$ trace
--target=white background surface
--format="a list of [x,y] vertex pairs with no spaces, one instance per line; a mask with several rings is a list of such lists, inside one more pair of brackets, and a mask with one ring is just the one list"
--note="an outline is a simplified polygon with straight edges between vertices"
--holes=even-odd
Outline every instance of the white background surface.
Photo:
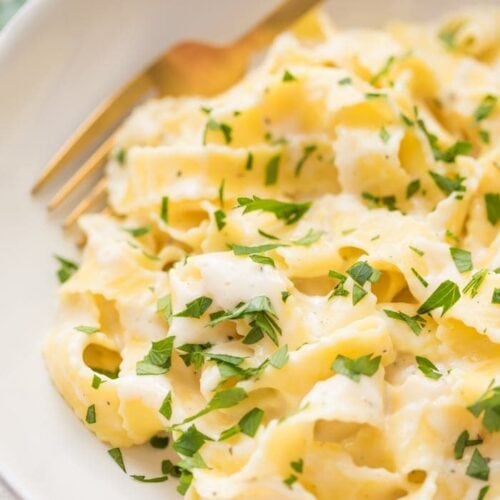
[[[191,36],[221,41],[229,40],[254,23],[262,13],[278,3],[274,0],[33,0],[0,35],[0,282],[0,472],[23,498],[44,500],[89,499],[124,500],[174,498],[172,484],[146,485],[130,481],[107,456],[105,449],[77,420],[52,387],[45,371],[40,351],[42,340],[49,328],[54,311],[56,289],[54,252],[71,257],[77,254],[71,242],[65,240],[55,218],[49,217],[43,207],[49,193],[32,200],[28,192],[36,174],[67,136],[95,105],[128,77],[174,41]],[[329,5],[334,16],[345,24],[379,24],[390,18],[424,19],[437,15],[448,9],[465,5],[461,0],[365,0],[335,0]]]

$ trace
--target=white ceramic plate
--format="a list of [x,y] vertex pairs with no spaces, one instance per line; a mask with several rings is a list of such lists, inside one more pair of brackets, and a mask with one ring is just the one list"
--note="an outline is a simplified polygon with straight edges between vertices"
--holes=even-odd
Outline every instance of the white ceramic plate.
[[[276,0],[32,0],[0,35],[0,254],[1,261],[0,292],[0,474],[18,496],[28,499],[59,500],[101,499],[114,500],[175,498],[173,483],[141,484],[128,479],[108,457],[103,446],[81,425],[50,384],[40,352],[41,343],[52,321],[56,296],[54,252],[69,256],[77,255],[72,243],[64,239],[56,218],[49,217],[44,208],[49,192],[33,200],[28,192],[37,173],[66,137],[96,104],[133,73],[175,41],[189,36],[223,42],[231,39],[251,25],[265,12],[277,4]],[[347,25],[378,25],[391,18],[424,19],[464,5],[462,0],[334,0],[328,5],[336,20]]]

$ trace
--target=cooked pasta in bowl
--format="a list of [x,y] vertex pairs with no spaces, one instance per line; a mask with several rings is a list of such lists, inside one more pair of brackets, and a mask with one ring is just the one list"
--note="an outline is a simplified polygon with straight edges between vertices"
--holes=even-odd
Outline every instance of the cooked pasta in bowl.
[[138,108],[121,128],[106,171],[111,214],[84,215],[79,223],[87,238],[80,265],[61,258],[59,319],[45,342],[44,354],[55,385],[84,424],[108,445],[110,456],[127,472],[126,448],[149,442],[159,447],[169,442],[179,461],[164,460],[159,477],[132,476],[145,482],[179,477],[178,491],[189,499],[455,499],[498,498],[500,492],[500,10],[486,8],[462,12],[433,24],[392,23],[384,30],[339,30],[322,11],[310,15],[274,42],[262,63],[233,88],[213,98],[189,97],[154,99]]

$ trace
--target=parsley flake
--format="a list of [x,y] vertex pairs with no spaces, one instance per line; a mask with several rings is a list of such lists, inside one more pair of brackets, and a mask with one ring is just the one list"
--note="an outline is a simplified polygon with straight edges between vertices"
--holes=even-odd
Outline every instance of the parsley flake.
[[380,70],[371,78],[370,83],[372,85],[376,85],[382,77],[386,76],[390,71],[391,68],[395,61],[395,57],[394,56],[390,56],[386,61]]
[[390,135],[386,128],[384,127],[382,127],[379,132],[379,137],[381,138],[382,142],[386,144],[390,139]]
[[465,447],[474,446],[482,443],[484,441],[479,436],[474,440],[469,440],[470,436],[468,431],[464,430],[458,437],[454,447],[454,455],[455,459],[462,459],[465,451]]
[[345,77],[337,82],[339,86],[348,85],[352,84],[352,78],[348,77]]
[[169,421],[172,416],[172,394],[170,390],[164,399],[159,409],[159,413],[163,416]]
[[125,148],[119,148],[116,152],[115,154],[115,158],[117,162],[120,166],[124,166],[126,164],[127,158],[127,152]]
[[500,222],[500,193],[486,193],[484,196],[488,220],[494,227],[499,220]]
[[477,294],[487,274],[488,270],[486,269],[482,269],[473,275],[471,279],[462,290],[464,294],[470,293],[471,298],[474,298]]
[[302,473],[303,471],[303,460],[301,457],[299,460],[290,462],[290,465],[293,470],[298,473]]
[[253,254],[249,256],[251,260],[259,264],[265,265],[269,265],[272,267],[276,267],[273,259],[263,255]]
[[437,380],[443,376],[439,371],[437,367],[428,359],[422,356],[416,356],[416,360],[418,369],[428,378]]
[[482,396],[473,404],[468,406],[467,409],[476,417],[480,417],[482,414],[482,422],[485,428],[490,432],[496,432],[500,431],[500,386],[492,387],[494,381],[492,381]]
[[236,387],[231,387],[233,388],[226,389],[216,392],[206,407],[194,415],[185,419],[182,423],[187,423],[192,421],[215,410],[228,408],[236,405],[248,396],[244,388]]
[[310,228],[306,235],[302,237],[297,240],[293,240],[292,243],[296,245],[303,246],[309,246],[318,241],[325,232],[320,230],[319,231],[313,230],[315,229]]
[[180,437],[180,438],[173,443],[173,449],[182,455],[191,457],[203,446],[206,441],[211,441],[211,438],[198,431],[193,423]]
[[449,195],[454,192],[461,192],[465,191],[465,186],[462,185],[462,183],[465,179],[461,177],[451,178],[443,176],[437,173],[438,172],[428,171],[437,186],[444,194]]
[[297,178],[299,176],[305,163],[310,156],[315,150],[316,152],[317,146],[313,144],[312,145],[308,145],[304,147],[303,154],[302,156],[295,167],[294,174]]
[[200,318],[206,311],[209,308],[213,301],[211,298],[205,296],[201,296],[186,304],[186,308],[182,311],[173,316],[179,317]]
[[152,447],[156,449],[164,449],[168,446],[169,442],[169,438],[166,436],[153,436],[150,440],[149,442]]
[[466,474],[471,477],[481,480],[486,481],[489,479],[489,475],[490,471],[488,463],[484,457],[481,454],[478,449],[475,449],[472,456],[468,466],[466,470]]
[[220,441],[227,439],[239,433],[240,432],[250,437],[254,437],[255,436],[260,425],[264,414],[264,411],[259,408],[254,408],[244,415],[236,425],[222,432],[219,438],[219,442]]
[[225,227],[226,223],[226,214],[223,210],[219,209],[214,212],[214,217],[218,230],[220,231]]
[[61,284],[64,283],[78,270],[79,266],[74,262],[65,258],[55,255],[55,258],[60,262],[60,267],[57,272],[58,279]]
[[297,79],[289,70],[285,70],[283,75],[282,77],[282,81],[285,82],[296,81]]
[[157,342],[153,342],[150,350],[142,361],[137,362],[136,367],[136,371],[137,375],[158,375],[166,373],[169,371],[171,364],[171,356],[175,337],[168,337]]
[[457,269],[461,273],[463,273],[472,270],[473,267],[471,253],[468,251],[453,247],[450,247],[450,253]]
[[355,283],[353,287],[352,296],[352,304],[355,305],[363,299],[367,294],[367,293],[362,287]]
[[107,452],[109,455],[121,469],[125,472],[126,472],[126,470],[123,459],[122,453],[120,449],[121,448],[112,448],[114,449],[109,449]]
[[346,271],[351,277],[355,282],[362,286],[368,281],[375,283],[380,279],[381,273],[377,270],[373,268],[365,261],[359,261],[354,264]]
[[406,191],[406,198],[409,199],[413,196],[420,190],[421,184],[420,180],[419,179],[415,179],[408,184]]
[[226,123],[218,122],[212,117],[210,117],[207,122],[205,126],[203,137],[203,145],[206,145],[207,135],[209,130],[218,131],[222,132],[224,139],[225,143],[227,144],[231,143],[232,139],[232,128],[228,125]]
[[279,154],[272,157],[268,162],[266,166],[265,184],[266,186],[276,184],[278,178],[280,161],[281,161],[281,157]]
[[288,345],[283,345],[270,357],[269,362],[273,367],[277,369],[281,369],[287,363],[289,359],[288,352]]
[[254,211],[262,211],[274,213],[277,218],[284,221],[288,225],[295,223],[308,211],[311,206],[311,202],[305,203],[293,203],[280,201],[272,199],[262,199],[255,196],[252,198],[246,198],[242,197],[238,198],[238,207],[244,207],[243,214],[244,214]]
[[381,356],[373,357],[373,353],[354,359],[352,359],[342,355],[338,355],[330,368],[337,373],[344,375],[356,382],[360,382],[361,375],[371,376],[377,372],[381,360]]
[[75,329],[75,330],[89,335],[97,332],[101,329],[98,327],[90,326],[80,325],[73,328]]
[[170,325],[172,318],[172,300],[170,294],[157,299],[157,307],[156,312],[161,315],[162,318]]
[[412,267],[411,270],[412,272],[415,276],[420,282],[423,286],[427,288],[429,284],[428,283],[416,270],[416,269]]
[[402,312],[400,312],[384,309],[384,312],[389,318],[405,322],[415,335],[419,335],[426,323],[425,319],[419,315],[410,316]]
[[438,286],[422,305],[417,309],[418,314],[424,314],[438,308],[442,307],[441,317],[460,299],[460,291],[458,286],[450,280],[446,280]]
[[169,208],[169,199],[167,196],[163,196],[161,201],[160,216],[161,220],[162,220],[167,224],[168,224]]
[[247,157],[245,165],[245,170],[252,170],[253,166],[253,153],[249,151]]
[[101,384],[105,382],[105,381],[102,380],[98,375],[94,374],[92,379],[91,386],[92,388],[97,389],[99,388]]
[[281,244],[265,244],[251,247],[235,244],[228,245],[234,253],[234,254],[239,256],[244,255],[249,255],[253,254],[262,253],[272,250],[285,245]]
[[494,304],[500,304],[500,288],[495,288],[493,292],[491,302]]
[[496,96],[492,95],[486,95],[482,100],[474,112],[473,116],[476,122],[479,122],[487,118],[494,110],[496,106],[498,100]]
[[88,424],[95,424],[96,422],[96,409],[94,404],[93,404],[87,408],[86,417],[85,419]]

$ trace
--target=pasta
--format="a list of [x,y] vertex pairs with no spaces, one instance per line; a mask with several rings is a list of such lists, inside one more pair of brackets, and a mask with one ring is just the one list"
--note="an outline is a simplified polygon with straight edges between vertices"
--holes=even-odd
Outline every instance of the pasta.
[[157,482],[180,475],[178,491],[190,499],[500,499],[500,36],[500,10],[486,8],[461,12],[443,21],[426,25],[395,23],[382,30],[337,30],[322,11],[313,13],[275,41],[262,64],[227,92],[212,98],[188,97],[153,100],[136,109],[121,129],[106,171],[112,215],[85,215],[79,221],[87,239],[80,267],[62,258],[59,316],[44,346],[48,368],[59,391],[87,427],[112,447],[110,454],[125,471],[121,449],[170,436],[180,462],[166,465]]

